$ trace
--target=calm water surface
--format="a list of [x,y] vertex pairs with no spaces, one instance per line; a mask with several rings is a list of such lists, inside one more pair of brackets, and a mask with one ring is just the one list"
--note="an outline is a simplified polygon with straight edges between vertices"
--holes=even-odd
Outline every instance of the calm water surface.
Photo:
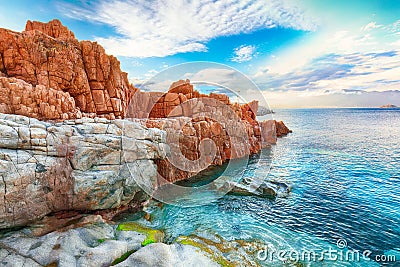
[[[277,145],[272,148],[271,153],[265,153],[265,158],[250,164],[248,173],[253,174],[252,170],[259,170],[253,175],[268,175],[268,163],[272,157],[272,167],[269,178],[289,181],[294,185],[291,194],[284,198],[278,198],[274,201],[255,197],[245,197],[227,196],[214,203],[205,206],[190,208],[182,208],[166,205],[156,216],[155,224],[165,229],[168,237],[172,240],[178,236],[207,232],[217,233],[228,240],[239,238],[243,239],[258,239],[277,247],[293,249],[299,251],[307,249],[316,250],[322,248],[335,247],[339,239],[346,240],[349,249],[364,251],[368,250],[372,251],[371,260],[378,254],[396,255],[400,264],[400,110],[384,109],[298,109],[296,110],[277,110],[274,118],[285,122],[294,132],[288,136],[279,140]],[[380,266],[375,261],[360,263],[338,263],[337,266]],[[320,263],[310,266],[333,266],[334,263]],[[386,266],[400,266],[392,263]]]

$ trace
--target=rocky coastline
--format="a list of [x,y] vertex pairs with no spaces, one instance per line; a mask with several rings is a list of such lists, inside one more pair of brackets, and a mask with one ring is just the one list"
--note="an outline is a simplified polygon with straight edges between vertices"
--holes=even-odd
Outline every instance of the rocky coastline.
[[[136,212],[152,199],[141,189],[143,185],[154,188],[164,184],[185,180],[199,173],[202,161],[209,166],[218,166],[229,160],[255,154],[276,143],[278,138],[291,132],[284,123],[272,120],[257,122],[258,101],[245,104],[232,103],[227,95],[212,93],[208,95],[198,93],[188,79],[172,83],[167,92],[142,92],[128,82],[127,74],[121,71],[119,62],[115,57],[107,55],[102,47],[95,42],[77,40],[72,32],[56,20],[45,23],[28,21],[22,33],[0,28],[0,132],[0,230],[28,226],[22,230],[7,232],[0,240],[0,261],[8,266],[135,266],[184,266],[193,261],[199,266],[236,266],[216,252],[201,249],[207,256],[197,251],[205,242],[185,237],[169,245],[163,244],[162,234],[133,224],[126,226],[111,221],[120,212]],[[181,157],[187,159],[183,169],[170,160]],[[205,139],[213,141],[213,147],[203,143]],[[158,258],[148,257],[148,253],[159,254]],[[242,129],[242,135],[237,134],[238,128]],[[246,195],[241,187],[238,193]],[[189,162],[201,162],[190,166]],[[265,195],[274,195],[267,190]]]

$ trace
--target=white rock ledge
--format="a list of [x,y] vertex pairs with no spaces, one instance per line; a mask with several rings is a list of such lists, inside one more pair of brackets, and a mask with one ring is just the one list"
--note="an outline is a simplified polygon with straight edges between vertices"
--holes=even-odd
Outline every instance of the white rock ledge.
[[142,184],[156,184],[157,175],[156,166],[153,160],[165,158],[168,148],[166,144],[166,133],[158,129],[149,129],[136,122],[125,120],[107,120],[103,118],[92,119],[86,118],[55,123],[41,121],[31,118],[18,115],[0,114],[0,229],[25,225],[52,212],[71,210],[93,210],[114,208],[130,203],[141,190],[137,184],[138,178]]

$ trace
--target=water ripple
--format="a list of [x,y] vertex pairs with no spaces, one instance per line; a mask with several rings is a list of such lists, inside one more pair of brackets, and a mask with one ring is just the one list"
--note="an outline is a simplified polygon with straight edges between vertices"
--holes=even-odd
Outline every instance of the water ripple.
[[[170,237],[202,231],[212,231],[227,239],[244,238],[254,238],[279,246],[301,248],[335,245],[339,238],[345,239],[350,249],[369,250],[373,252],[372,256],[398,250],[400,241],[400,112],[375,109],[330,109],[326,110],[279,110],[277,116],[293,130],[293,134],[281,139],[267,156],[273,158],[273,166],[269,178],[285,178],[294,183],[293,189],[289,197],[271,201],[254,197],[226,196],[215,204],[187,209],[170,206],[165,206],[162,223]],[[249,167],[249,173],[264,173],[258,170],[264,166],[262,162]],[[270,158],[264,159],[267,164]]]

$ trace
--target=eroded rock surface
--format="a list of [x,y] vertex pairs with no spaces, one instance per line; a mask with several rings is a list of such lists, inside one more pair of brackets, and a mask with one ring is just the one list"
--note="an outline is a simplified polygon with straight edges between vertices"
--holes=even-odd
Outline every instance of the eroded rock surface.
[[0,77],[0,113],[24,115],[29,115],[29,117],[40,119],[57,120],[62,120],[79,118],[83,117],[80,109],[76,107],[74,98],[70,96],[69,93],[45,87],[44,85],[38,85],[34,86],[20,79],[14,78]]
[[126,120],[119,120],[109,121],[104,118],[69,120],[58,123],[45,122],[22,116],[0,114],[0,200],[0,228],[4,228],[23,225],[52,212],[67,210],[98,210],[116,208],[129,203],[142,194],[137,182],[153,185],[157,182],[157,170],[153,160],[165,158],[167,152],[165,132],[157,129],[149,129],[137,123]]
[[285,125],[283,121],[275,121],[275,125],[276,133],[277,137],[282,137],[287,135],[288,134],[293,132]]

